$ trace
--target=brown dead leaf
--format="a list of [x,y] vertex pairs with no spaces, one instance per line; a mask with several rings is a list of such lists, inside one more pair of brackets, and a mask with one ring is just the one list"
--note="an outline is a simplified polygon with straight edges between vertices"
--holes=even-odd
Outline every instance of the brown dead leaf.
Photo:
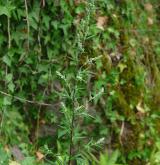
[[148,25],[153,25],[154,22],[152,18],[148,17],[147,22],[148,20]]
[[142,106],[142,101],[140,100],[138,104],[137,103],[136,108],[138,111],[139,112],[143,114],[145,113],[145,110]]
[[149,42],[149,38],[147,37],[143,37],[142,39],[144,44],[150,43]]
[[153,7],[151,3],[146,3],[144,6],[147,11],[151,12],[153,9]]
[[86,3],[86,1],[84,0],[74,0],[75,5],[78,5],[82,3]]
[[139,112],[139,110],[136,114],[136,119],[142,120],[145,116],[145,113]]
[[148,139],[147,144],[148,146],[152,146],[154,142],[153,141],[152,139]]
[[42,119],[41,121],[40,119],[40,124],[45,124],[46,122],[46,121]]
[[5,144],[4,150],[7,152],[9,152],[9,147],[6,145]]
[[107,23],[108,17],[106,16],[101,16],[97,18],[97,28],[102,29],[100,30],[104,30],[104,28]]
[[37,151],[36,154],[36,156],[39,161],[43,159],[44,158],[44,154],[43,154],[39,151]]

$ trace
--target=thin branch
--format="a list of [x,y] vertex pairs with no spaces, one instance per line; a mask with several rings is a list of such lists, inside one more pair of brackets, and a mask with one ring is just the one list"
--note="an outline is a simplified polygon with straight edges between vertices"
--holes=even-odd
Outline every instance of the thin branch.
[[32,104],[36,104],[42,106],[53,106],[53,104],[43,103],[45,102],[40,102],[36,101],[28,100],[27,99],[16,96],[11,95],[2,91],[0,91],[0,94],[10,97],[14,98],[15,99],[20,101],[25,102]]
[[125,122],[123,120],[122,123],[120,132],[119,139],[121,146],[123,145],[122,138],[124,131],[125,126]]
[[28,39],[27,45],[29,51],[30,45],[29,41],[30,33],[30,25],[29,20],[28,9],[27,0],[25,0],[25,10],[26,14],[27,26],[27,33],[28,36],[27,39],[28,37],[27,41]]
[[42,7],[45,7],[45,0],[41,0]]

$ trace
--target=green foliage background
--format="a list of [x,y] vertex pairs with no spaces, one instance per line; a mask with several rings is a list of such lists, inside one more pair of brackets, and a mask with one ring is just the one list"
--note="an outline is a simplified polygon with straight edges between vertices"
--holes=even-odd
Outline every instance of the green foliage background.
[[[14,160],[23,164],[29,162],[33,164],[93,164],[110,165],[115,164],[144,165],[148,164],[152,165],[160,164],[160,131],[159,127],[160,101],[160,37],[159,32],[160,6],[158,0],[67,0],[43,0],[39,1],[27,0],[22,1],[10,0],[4,1],[0,0],[0,63],[1,67],[0,74],[0,141],[1,145],[0,150],[0,161],[5,165]],[[13,146],[18,146],[25,158],[20,161],[10,155],[14,154],[11,151]],[[43,160],[37,161],[36,157],[38,151],[43,154]]]

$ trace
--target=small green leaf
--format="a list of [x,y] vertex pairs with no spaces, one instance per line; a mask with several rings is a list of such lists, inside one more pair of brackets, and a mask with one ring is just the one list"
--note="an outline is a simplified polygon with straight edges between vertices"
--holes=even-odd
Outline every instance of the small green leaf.
[[60,138],[68,133],[68,130],[62,130],[58,132],[58,138]]
[[131,38],[129,42],[132,47],[135,47],[136,45],[136,40],[132,38],[132,40]]
[[11,82],[13,77],[14,76],[10,73],[6,75],[6,80],[7,82]]
[[8,85],[9,90],[12,92],[14,92],[15,86],[11,81]]
[[108,163],[110,163],[107,165],[115,165],[115,164],[117,160],[119,155],[119,151],[117,150],[113,152],[110,158]]
[[36,164],[35,159],[34,157],[26,157],[25,160],[22,161],[21,165],[35,165]]
[[11,98],[7,97],[4,97],[3,101],[3,105],[11,105]]
[[79,5],[76,9],[76,11],[74,11],[78,14],[81,13],[85,11],[85,9],[84,5]]
[[9,57],[8,56],[4,56],[3,59],[4,62],[9,66],[11,66],[11,61]]
[[15,6],[12,5],[8,3],[8,4],[5,5],[7,6],[0,6],[0,16],[3,15],[5,15],[9,17],[11,16],[11,12],[15,9]]
[[0,16],[3,15],[5,15],[9,17],[10,15],[10,13],[6,6],[0,6]]

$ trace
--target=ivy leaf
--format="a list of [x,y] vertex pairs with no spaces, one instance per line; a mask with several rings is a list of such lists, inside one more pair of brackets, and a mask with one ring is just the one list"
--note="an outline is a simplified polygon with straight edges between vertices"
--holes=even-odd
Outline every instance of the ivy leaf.
[[68,130],[62,130],[58,132],[58,138],[60,138],[68,133]]
[[9,57],[8,56],[4,56],[3,59],[4,62],[9,66],[11,66],[11,61]]
[[108,164],[110,165],[114,165],[116,162],[119,156],[119,151],[117,150],[115,151],[114,151],[110,157]]
[[7,97],[4,97],[3,101],[3,105],[11,105],[11,98]]
[[9,90],[12,92],[14,92],[15,86],[13,82],[10,82],[8,85]]
[[26,157],[24,161],[21,162],[21,165],[35,165],[35,158],[33,157]]
[[10,15],[10,13],[6,6],[0,6],[0,16],[3,15],[5,15],[9,17]]
[[75,11],[78,15],[79,14],[85,11],[85,5],[82,5],[82,4],[78,6]]
[[0,17],[1,15],[5,15],[9,17],[11,16],[12,9],[13,11],[15,8],[16,7],[9,4],[6,6],[0,6]]
[[33,27],[36,31],[37,27],[37,24],[33,17],[31,16],[29,16],[29,21],[31,25],[31,27]]
[[13,77],[14,76],[10,73],[6,75],[6,80],[7,82],[11,82]]

